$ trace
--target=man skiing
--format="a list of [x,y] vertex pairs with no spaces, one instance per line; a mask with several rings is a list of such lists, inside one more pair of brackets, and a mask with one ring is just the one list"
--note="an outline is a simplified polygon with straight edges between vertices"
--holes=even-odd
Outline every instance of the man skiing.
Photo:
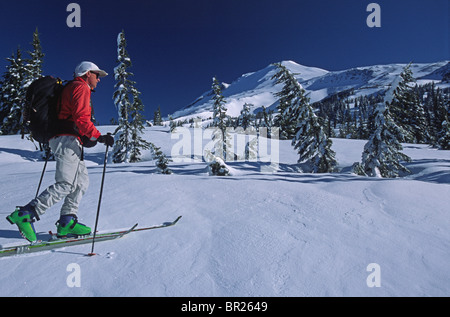
[[90,102],[91,92],[97,85],[101,78],[109,75],[91,62],[84,61],[76,67],[73,80],[67,84],[62,92],[58,120],[64,123],[58,133],[49,141],[49,145],[55,157],[56,162],[55,183],[47,188],[38,196],[23,207],[17,207],[15,211],[6,218],[9,222],[18,226],[20,232],[28,241],[33,242],[37,240],[36,233],[33,223],[49,208],[64,198],[59,219],[56,223],[58,236],[85,235],[91,233],[91,228],[77,221],[78,207],[82,197],[88,188],[89,180],[87,170],[83,158],[83,146],[88,147],[94,146],[98,141],[110,147],[114,144],[114,139],[110,134],[102,135],[91,121],[91,106]]

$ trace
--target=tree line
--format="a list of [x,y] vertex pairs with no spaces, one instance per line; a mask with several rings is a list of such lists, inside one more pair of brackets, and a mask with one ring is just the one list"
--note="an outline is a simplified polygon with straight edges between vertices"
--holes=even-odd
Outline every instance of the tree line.
[[[306,92],[296,79],[295,74],[280,63],[275,64],[277,71],[273,78],[275,83],[283,85],[281,91],[274,94],[278,99],[276,111],[269,111],[263,106],[262,111],[255,115],[250,110],[254,105],[245,103],[239,117],[226,116],[226,101],[222,94],[222,87],[214,76],[211,92],[213,97],[213,117],[208,119],[208,126],[218,127],[222,134],[221,139],[225,139],[226,127],[258,128],[263,127],[268,128],[275,127],[279,129],[280,139],[290,140],[299,155],[298,162],[302,171],[321,173],[336,171],[337,164],[334,151],[331,149],[332,137],[362,139],[368,140],[362,155],[362,161],[354,164],[353,171],[361,175],[388,177],[396,177],[409,171],[401,162],[407,162],[411,159],[402,152],[402,143],[430,144],[438,149],[450,150],[449,97],[450,93],[449,89],[436,88],[435,84],[418,85],[412,75],[410,64],[404,67],[385,94],[358,97],[353,99],[348,98],[355,92],[350,90],[336,94],[311,105]],[[174,127],[188,123],[194,124],[195,118],[188,121],[171,121],[170,126]]]

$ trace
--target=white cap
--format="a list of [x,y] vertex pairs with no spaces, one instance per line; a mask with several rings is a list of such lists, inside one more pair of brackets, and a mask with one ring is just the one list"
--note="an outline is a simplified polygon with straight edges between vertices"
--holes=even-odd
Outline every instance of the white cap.
[[98,66],[91,62],[86,61],[82,61],[75,69],[75,73],[74,73],[76,77],[80,77],[84,75],[89,71],[91,71],[95,72],[99,74],[99,77],[104,77],[108,75],[105,71],[98,68]]

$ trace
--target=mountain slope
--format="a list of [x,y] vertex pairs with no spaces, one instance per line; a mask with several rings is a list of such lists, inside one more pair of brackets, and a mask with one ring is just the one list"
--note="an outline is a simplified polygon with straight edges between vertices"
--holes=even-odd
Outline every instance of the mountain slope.
[[[334,94],[354,88],[354,96],[368,95],[383,93],[387,90],[394,79],[403,69],[408,64],[394,64],[360,67],[339,71],[329,71],[319,68],[304,66],[291,61],[285,61],[281,63],[292,72],[307,92],[311,103],[319,101]],[[272,77],[276,72],[276,67],[272,64],[256,72],[244,74],[230,84],[224,84],[223,94],[226,100],[227,114],[233,116],[238,116],[245,103],[252,104],[251,111],[255,112],[263,106],[275,108],[277,100],[273,94],[281,89],[281,85],[275,85]],[[432,63],[412,64],[411,68],[414,76],[420,85],[431,80],[439,82],[450,74],[450,61]],[[172,118],[180,120],[198,117],[207,118],[212,116],[212,95],[210,89],[192,103],[172,114]],[[444,87],[450,87],[450,82],[440,84]]]

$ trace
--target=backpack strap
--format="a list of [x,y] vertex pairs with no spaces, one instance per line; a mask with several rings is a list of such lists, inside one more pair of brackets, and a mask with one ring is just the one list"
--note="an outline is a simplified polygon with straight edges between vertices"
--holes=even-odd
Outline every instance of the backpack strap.
[[57,84],[59,84],[63,87],[59,88],[61,89],[61,91],[58,98],[57,104],[56,115],[58,116],[61,109],[62,94],[63,90],[74,80],[61,80],[58,76],[57,80]]
[[60,87],[61,91],[59,92],[58,101],[57,99],[56,120],[56,127],[57,135],[60,134],[68,134],[75,135],[79,137],[81,137],[80,133],[79,133],[77,128],[71,116],[65,119],[59,119],[58,117],[62,107],[62,96],[64,89],[66,89],[68,85],[74,81],[75,80],[64,80],[64,81],[59,78],[57,78],[58,84],[59,84],[63,87]]

